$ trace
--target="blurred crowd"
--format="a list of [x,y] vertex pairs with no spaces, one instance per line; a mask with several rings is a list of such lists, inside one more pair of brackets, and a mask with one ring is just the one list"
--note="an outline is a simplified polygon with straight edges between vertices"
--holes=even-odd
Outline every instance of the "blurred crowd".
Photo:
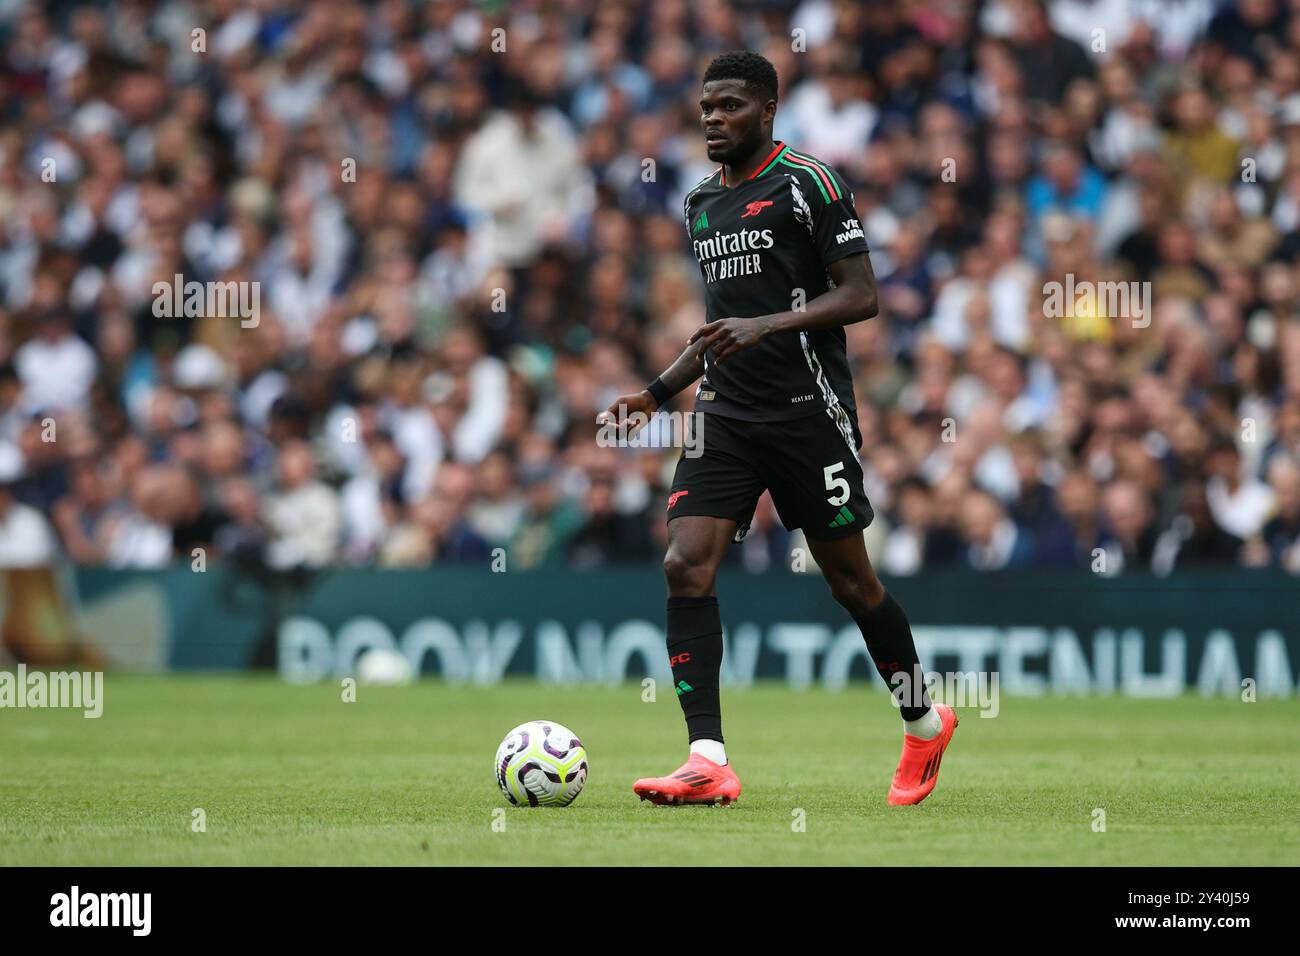
[[[173,0],[94,3],[0,1],[0,565],[73,561],[143,569],[192,560],[396,567],[503,559],[508,569],[657,561],[665,541],[664,504],[677,449],[601,447],[594,415],[669,366],[705,314],[682,218],[682,195],[710,171],[698,123],[699,76],[716,52],[754,48],[775,63],[782,83],[775,135],[837,167],[854,191],[880,285],[880,317],[848,328],[869,494],[879,516],[866,533],[873,560],[891,575],[939,567],[1145,569],[1276,565],[1300,574],[1300,0],[808,0],[804,3],[558,0]],[[255,324],[207,307],[160,315],[157,283],[258,283]],[[1136,283],[1152,293],[1146,311],[1111,316],[1101,300],[1061,315],[1046,306],[1045,283]],[[789,566],[800,536],[785,533],[765,496],[750,534],[728,558],[752,570]]]

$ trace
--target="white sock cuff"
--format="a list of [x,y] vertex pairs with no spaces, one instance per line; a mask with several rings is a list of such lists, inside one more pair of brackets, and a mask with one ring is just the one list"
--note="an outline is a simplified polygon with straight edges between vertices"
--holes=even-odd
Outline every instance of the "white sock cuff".
[[720,741],[707,739],[701,739],[690,742],[690,752],[699,754],[719,765],[725,765],[727,761],[724,744]]
[[926,740],[934,739],[942,732],[942,722],[936,707],[932,706],[922,717],[912,721],[904,720],[905,732]]

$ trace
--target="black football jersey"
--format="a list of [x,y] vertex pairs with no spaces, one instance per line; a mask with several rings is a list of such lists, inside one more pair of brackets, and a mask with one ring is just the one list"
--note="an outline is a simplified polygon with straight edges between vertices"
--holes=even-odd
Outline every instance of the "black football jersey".
[[[868,251],[863,229],[843,179],[828,165],[779,143],[758,171],[742,183],[727,184],[723,167],[690,190],[683,203],[686,226],[705,284],[708,322],[731,317],[749,318],[797,309],[834,287],[827,268],[838,259]],[[786,420],[813,414],[829,414],[859,447],[855,402],[843,328],[779,333],[716,364],[706,351],[704,376],[696,392],[696,410],[751,421]]]

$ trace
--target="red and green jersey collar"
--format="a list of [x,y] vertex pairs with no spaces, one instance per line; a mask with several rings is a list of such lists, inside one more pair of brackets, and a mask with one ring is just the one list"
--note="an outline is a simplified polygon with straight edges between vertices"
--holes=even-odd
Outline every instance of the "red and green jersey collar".
[[[788,151],[788,147],[782,141],[777,141],[772,151],[754,172],[748,177],[746,181],[758,178],[773,168]],[[721,186],[727,185],[725,164],[720,169]]]

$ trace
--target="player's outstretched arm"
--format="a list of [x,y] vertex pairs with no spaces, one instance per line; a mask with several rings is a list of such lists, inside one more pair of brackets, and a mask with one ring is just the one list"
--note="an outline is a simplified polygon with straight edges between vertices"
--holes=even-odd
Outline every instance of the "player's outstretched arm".
[[650,385],[636,394],[620,396],[604,411],[597,416],[597,424],[602,425],[619,422],[633,413],[639,412],[648,417],[670,398],[700,378],[704,370],[703,346],[698,343],[690,343],[676,361]]
[[805,309],[749,318],[727,318],[703,325],[693,333],[689,342],[700,342],[713,351],[714,360],[720,363],[731,354],[753,346],[768,336],[777,333],[841,327],[871,318],[879,313],[875,278],[868,253],[861,252],[836,260],[827,268],[836,286],[808,303]]

